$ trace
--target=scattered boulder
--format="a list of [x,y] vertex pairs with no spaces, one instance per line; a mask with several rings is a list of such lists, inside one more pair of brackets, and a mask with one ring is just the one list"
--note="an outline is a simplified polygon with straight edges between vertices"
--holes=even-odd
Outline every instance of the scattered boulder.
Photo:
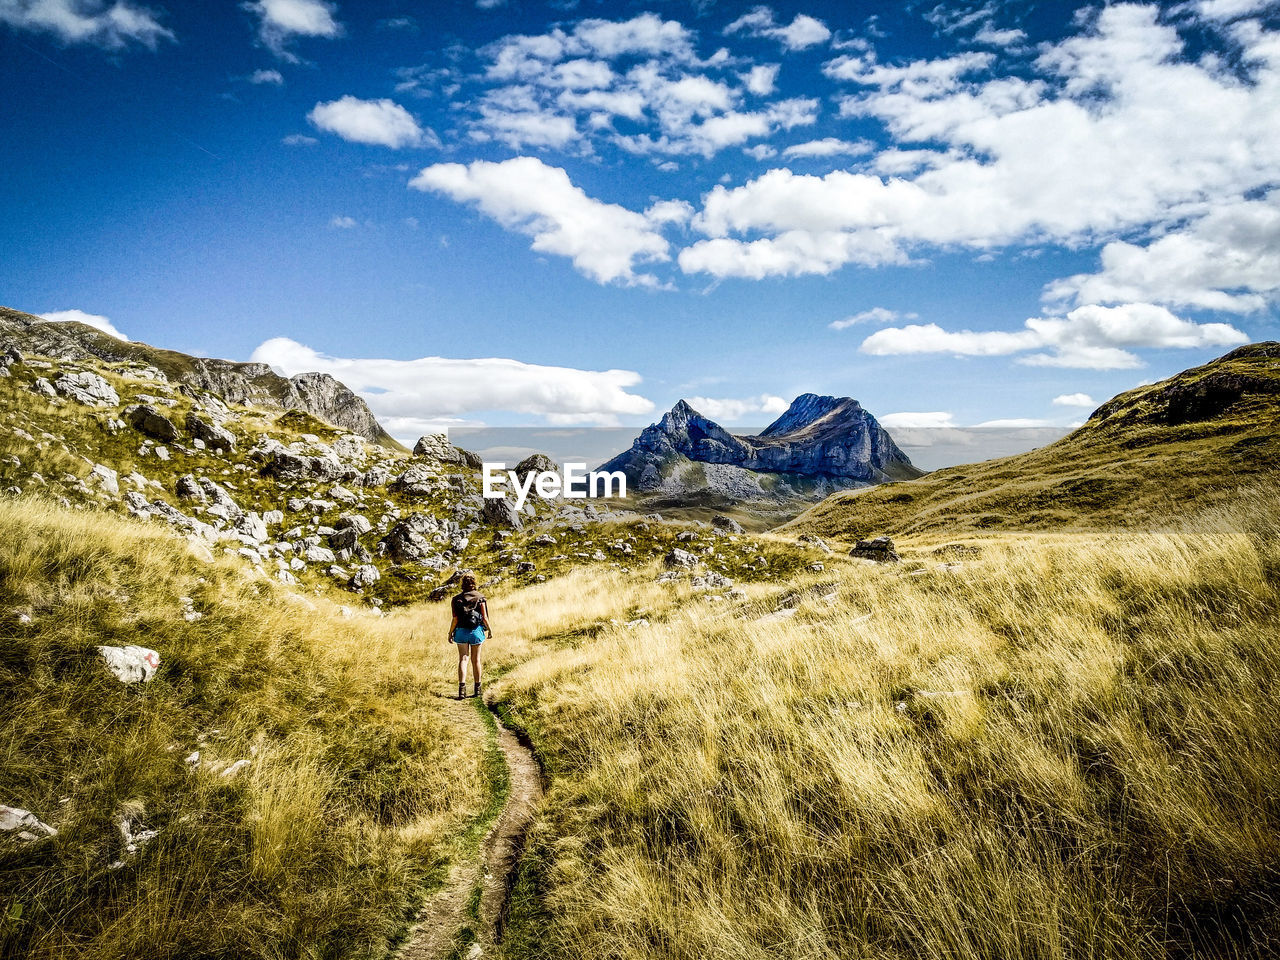
[[46,379],[42,377],[37,377],[31,386],[33,391],[50,399],[56,399],[58,394],[51,383]]
[[20,842],[27,843],[57,835],[58,830],[44,823],[28,810],[4,805],[0,805],[0,833],[11,836]]
[[98,483],[105,492],[113,496],[119,496],[118,473],[114,470],[98,463],[91,468],[89,479]]
[[893,542],[888,536],[881,536],[870,540],[859,540],[850,552],[850,556],[859,559],[871,560],[879,563],[896,562],[900,559]]
[[712,518],[711,522],[712,528],[732,534],[742,534],[744,531],[739,522],[730,517],[722,515],[717,515]]
[[355,549],[359,542],[359,533],[355,527],[344,527],[329,535],[329,546],[336,551],[346,550],[350,551]]
[[53,386],[57,392],[87,406],[106,405],[117,406],[121,401],[114,388],[103,378],[90,372],[83,371],[77,373],[65,374],[54,381]]
[[414,455],[437,461],[480,470],[483,461],[479,455],[452,445],[445,434],[431,434],[420,437],[413,450]]
[[349,586],[353,589],[364,589],[372,585],[380,579],[380,575],[378,569],[373,564],[363,564],[356,568],[349,582]]
[[368,519],[361,514],[353,513],[343,513],[334,524],[337,530],[350,529],[354,529],[357,535],[362,535],[372,530],[372,525]]
[[517,564],[516,569],[516,574],[532,573],[535,569],[535,563],[528,561],[524,561]]
[[523,524],[519,514],[507,498],[487,498],[483,500],[482,514],[486,523],[495,526],[513,529],[521,529]]
[[191,436],[204,442],[209,448],[217,451],[230,452],[235,451],[236,441],[234,435],[229,431],[193,413],[189,413],[186,418],[185,423],[186,430]]
[[171,442],[177,440],[180,435],[178,429],[169,419],[148,404],[138,404],[128,407],[124,412],[124,419],[139,432],[162,442]]
[[392,490],[408,496],[420,497],[429,495],[435,487],[437,476],[436,471],[426,464],[419,463],[411,465],[389,485]]
[[180,499],[193,500],[203,502],[208,498],[193,475],[187,474],[179,478],[175,484],[175,493]]
[[130,645],[125,647],[99,646],[98,650],[110,671],[123,683],[149,682],[154,676],[160,664],[160,658],[157,651],[139,646]]
[[684,550],[678,548],[674,548],[664,556],[664,565],[670,568],[677,568],[690,569],[697,566],[698,560],[694,555]]
[[415,526],[411,521],[406,520],[398,522],[381,542],[386,552],[399,562],[418,562],[427,558],[432,552],[432,545]]

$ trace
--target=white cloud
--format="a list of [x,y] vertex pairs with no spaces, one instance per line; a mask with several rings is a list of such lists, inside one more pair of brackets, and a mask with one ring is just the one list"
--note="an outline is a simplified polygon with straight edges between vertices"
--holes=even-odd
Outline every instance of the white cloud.
[[310,146],[314,145],[318,142],[315,138],[301,134],[292,134],[283,138],[281,142],[286,145],[293,146]]
[[321,130],[333,133],[350,142],[384,146],[394,149],[419,145],[424,142],[424,132],[414,117],[403,107],[388,99],[368,101],[347,95],[335,101],[318,103],[307,116],[311,123]]
[[1231,20],[1262,12],[1275,5],[1274,0],[1201,0],[1196,6],[1201,16],[1213,20]]
[[999,29],[988,23],[983,26],[973,38],[977,43],[1000,47],[1012,47],[1026,40],[1026,33],[1020,29],[1013,28]]
[[877,306],[833,322],[828,325],[830,329],[839,331],[863,323],[888,323],[904,319],[909,320],[917,318],[917,314],[913,313],[902,314],[896,311]]
[[342,26],[334,19],[335,5],[324,0],[253,0],[243,6],[259,18],[259,36],[265,46],[283,59],[296,63],[298,58],[287,49],[289,42],[296,37],[314,37],[333,38],[342,34]]
[[727,26],[723,32],[727,35],[744,32],[751,36],[775,39],[788,51],[798,51],[827,41],[831,36],[831,32],[823,22],[807,15],[798,14],[790,25],[783,26],[776,23],[771,9],[761,6],[742,16]]
[[336,215],[329,221],[329,226],[336,229],[343,229],[345,230],[357,228],[358,224],[356,220],[350,216]]
[[[934,323],[882,329],[866,338],[859,349],[871,355],[891,355],[944,353],[963,356],[999,356],[1025,354],[1017,361],[1027,365],[1109,370],[1140,367],[1142,362],[1131,350],[1137,348],[1197,348],[1235,345],[1249,341],[1247,335],[1225,323],[1198,323],[1177,317],[1163,307],[1144,303],[1134,303],[1111,307],[1089,305],[1076,308],[1064,317],[1039,317],[1026,320],[1023,329],[1014,331],[946,331]],[[1033,350],[1048,350],[1042,353],[1026,354]]]
[[[823,274],[848,264],[907,263],[915,248],[969,248],[985,254],[1012,244],[1140,243],[1143,235],[1155,237],[1156,255],[1172,254],[1173,243],[1157,248],[1158,238],[1179,232],[1217,208],[1257,202],[1258,190],[1270,189],[1280,175],[1280,38],[1253,20],[1229,27],[1243,51],[1238,69],[1211,58],[1190,61],[1176,27],[1160,21],[1155,5],[1117,4],[1103,8],[1080,34],[1041,48],[1028,77],[1022,69],[1001,74],[991,53],[973,52],[901,65],[880,65],[870,49],[829,61],[828,75],[867,88],[845,98],[840,109],[848,117],[879,120],[892,138],[891,147],[867,166],[881,174],[835,170],[823,177],[802,177],[778,168],[731,190],[719,186],[707,195],[695,223],[709,238],[680,254],[681,269],[730,276]],[[1251,272],[1248,255],[1267,256],[1267,240],[1249,241],[1244,232],[1228,248],[1246,253],[1223,296],[1204,294],[1219,288],[1179,281],[1181,300],[1109,269],[1103,279],[1120,287],[1105,298],[1254,309],[1269,287],[1263,265]],[[1236,219],[1261,218],[1263,211],[1231,210]],[[1225,230],[1225,215],[1205,225],[1208,232]],[[1079,302],[1105,297],[1095,290]]]
[[748,148],[744,148],[743,153],[758,161],[763,161],[771,158],[777,155],[777,149],[771,145],[761,143]]
[[283,76],[278,70],[270,69],[258,69],[247,78],[249,83],[259,85],[281,85],[285,82]]
[[1083,393],[1062,394],[1052,399],[1052,404],[1060,406],[1092,408],[1097,405],[1095,400],[1087,394]]
[[876,148],[870,141],[847,141],[833,137],[819,139],[789,146],[782,151],[782,155],[787,158],[824,158],[841,155],[857,156],[872,152]]
[[569,257],[579,271],[601,283],[656,284],[653,276],[634,272],[636,262],[668,260],[669,245],[649,218],[626,208],[596,200],[574,185],[565,171],[529,156],[501,162],[476,161],[467,166],[458,163],[438,164],[423,169],[409,184],[418,190],[440,192],[461,203],[471,203],[503,227],[533,237],[533,250]]
[[1180,306],[1238,313],[1256,312],[1280,298],[1280,189],[1259,200],[1239,200],[1216,205],[1200,218],[1143,246],[1123,241],[1110,242],[1101,251],[1101,269],[1098,273],[1077,275],[1050,283],[1045,292],[1048,302],[1104,303],[1145,300]]
[[695,396],[686,398],[690,406],[710,419],[720,421],[740,421],[745,417],[752,414],[767,414],[776,416],[786,411],[790,405],[784,398],[774,395],[762,394],[755,397],[741,399],[729,398],[715,398]]
[[126,1],[86,3],[81,0],[0,0],[0,22],[19,29],[51,34],[67,44],[85,43],[118,50],[132,41],[154,49],[160,40],[174,40],[174,33],[160,24],[152,12]]
[[77,322],[87,325],[122,341],[129,341],[127,337],[115,327],[107,317],[99,315],[93,315],[77,309],[52,311],[39,314],[44,319],[51,322]]
[[650,400],[629,390],[643,379],[635,371],[619,370],[594,371],[565,367],[530,364],[503,358],[458,359],[431,357],[409,360],[343,358],[326,355],[288,338],[275,338],[260,344],[250,359],[268,364],[290,375],[310,371],[329,373],[363,396],[375,414],[392,425],[419,422],[437,423],[446,418],[482,411],[506,411],[531,415],[542,415],[559,422],[614,423],[619,416],[648,414],[655,406]]
[[760,64],[752,67],[744,79],[744,84],[747,90],[758,96],[766,96],[772,93],[775,88],[777,76],[780,68],[780,64]]
[[878,422],[883,426],[889,429],[901,428],[922,429],[952,428],[956,426],[953,413],[940,411],[929,412],[896,412],[877,417]]

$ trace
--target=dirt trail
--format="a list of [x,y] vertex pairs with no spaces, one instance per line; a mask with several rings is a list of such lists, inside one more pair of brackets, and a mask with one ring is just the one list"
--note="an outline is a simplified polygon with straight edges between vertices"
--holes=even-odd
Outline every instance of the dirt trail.
[[[462,953],[467,958],[483,957],[500,937],[514,869],[524,843],[525,836],[542,796],[541,774],[532,753],[498,719],[497,744],[508,767],[509,791],[507,802],[484,837],[478,857],[453,867],[444,886],[424,902],[406,945],[400,953],[400,960],[438,960],[447,956],[463,926],[474,923],[465,913],[478,882],[482,890],[475,944]],[[477,735],[483,736],[486,731],[471,702],[450,700],[445,712],[460,725],[473,727]]]

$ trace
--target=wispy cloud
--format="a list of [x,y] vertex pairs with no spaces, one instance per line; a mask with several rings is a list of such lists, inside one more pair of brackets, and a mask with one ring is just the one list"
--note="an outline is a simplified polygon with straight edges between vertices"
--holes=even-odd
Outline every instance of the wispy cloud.
[[259,37],[265,46],[282,59],[295,62],[299,59],[289,48],[289,44],[297,37],[335,38],[342,34],[342,27],[334,17],[336,5],[325,0],[250,0],[243,7],[259,18]]
[[162,25],[154,12],[126,1],[85,3],[80,0],[0,0],[0,23],[19,29],[50,34],[66,44],[88,44],[110,49],[120,49],[134,42],[153,49],[162,40],[175,40],[173,32]]

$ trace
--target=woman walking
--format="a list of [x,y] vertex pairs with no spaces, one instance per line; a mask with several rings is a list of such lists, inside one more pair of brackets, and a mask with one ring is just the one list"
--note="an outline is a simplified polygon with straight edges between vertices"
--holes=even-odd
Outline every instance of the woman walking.
[[465,675],[466,659],[470,657],[475,697],[481,696],[481,671],[480,644],[492,635],[487,615],[487,601],[478,591],[476,578],[469,574],[461,578],[461,593],[451,598],[452,618],[448,637],[449,641],[457,645],[458,659],[458,700],[465,698]]

